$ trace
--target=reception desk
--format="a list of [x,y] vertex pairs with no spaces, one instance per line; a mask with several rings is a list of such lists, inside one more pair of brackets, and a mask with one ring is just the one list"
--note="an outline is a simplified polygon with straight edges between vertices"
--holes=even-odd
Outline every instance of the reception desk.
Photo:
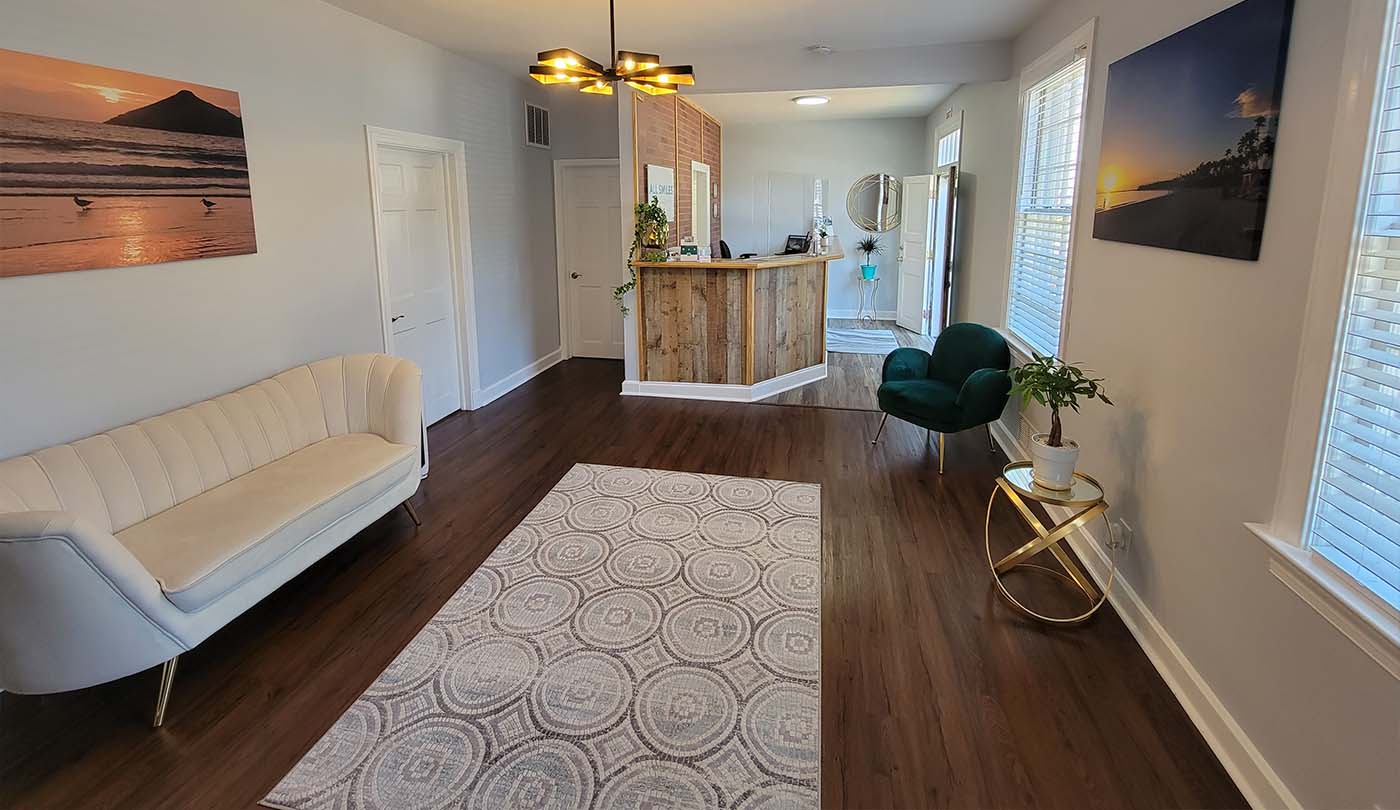
[[765,397],[782,389],[783,379],[799,385],[825,376],[826,292],[828,262],[841,258],[840,254],[813,256],[803,254],[739,260],[636,262],[638,280],[637,313],[640,381],[759,387]]

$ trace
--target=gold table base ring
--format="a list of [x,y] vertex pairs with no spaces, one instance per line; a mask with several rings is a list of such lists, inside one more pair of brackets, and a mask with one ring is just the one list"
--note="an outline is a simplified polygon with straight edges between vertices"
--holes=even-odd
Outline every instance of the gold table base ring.
[[[1039,522],[1015,493],[1000,478],[989,499],[984,527],[984,544],[987,562],[995,585],[1001,597],[1018,612],[1031,619],[1058,626],[1074,626],[1089,620],[1106,602],[1116,575],[1117,549],[1111,543],[1110,572],[1101,592],[1096,594],[1086,578],[1082,583],[1079,578],[1083,576],[1059,547],[1074,530],[1101,516],[1111,536],[1111,525],[1107,516],[1107,503],[1100,501],[1077,513],[1067,520],[1048,530]],[[1092,605],[1081,614],[1070,617],[1047,616],[1031,609],[1011,594],[1002,581],[1003,572],[1014,568],[1022,568],[1040,571],[1064,580],[1074,586],[1090,599]],[[1036,538],[999,562],[993,559],[990,543],[990,520],[998,493],[1003,491],[1037,534]],[[1018,559],[1026,559],[1048,548],[1068,571],[1062,572],[1041,565],[1014,561]],[[1053,534],[1057,539],[1045,542]],[[1005,570],[998,571],[1005,564]]]

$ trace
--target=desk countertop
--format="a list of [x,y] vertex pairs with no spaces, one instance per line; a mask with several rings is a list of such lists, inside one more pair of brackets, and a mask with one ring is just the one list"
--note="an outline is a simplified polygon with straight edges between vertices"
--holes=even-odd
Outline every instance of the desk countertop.
[[759,270],[827,262],[843,258],[845,254],[838,252],[821,255],[796,254],[754,257],[749,259],[718,259],[707,261],[634,262],[634,266],[641,268],[710,269],[755,269]]

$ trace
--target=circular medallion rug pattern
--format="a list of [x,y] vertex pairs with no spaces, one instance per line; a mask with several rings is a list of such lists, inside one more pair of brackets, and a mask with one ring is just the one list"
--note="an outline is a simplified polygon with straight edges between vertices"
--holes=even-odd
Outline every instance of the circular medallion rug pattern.
[[572,468],[261,804],[284,810],[518,809],[525,810],[806,810],[819,805],[820,727],[820,486],[812,484],[581,464]]

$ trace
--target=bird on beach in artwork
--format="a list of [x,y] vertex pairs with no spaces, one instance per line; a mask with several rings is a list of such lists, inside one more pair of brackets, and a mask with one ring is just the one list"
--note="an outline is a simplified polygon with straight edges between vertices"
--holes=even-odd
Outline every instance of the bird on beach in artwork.
[[92,204],[91,200],[81,198],[75,195],[72,199],[79,208],[85,210]]
[[217,205],[217,203],[209,200],[206,198],[201,198],[201,202],[205,207],[207,209],[211,209]]

